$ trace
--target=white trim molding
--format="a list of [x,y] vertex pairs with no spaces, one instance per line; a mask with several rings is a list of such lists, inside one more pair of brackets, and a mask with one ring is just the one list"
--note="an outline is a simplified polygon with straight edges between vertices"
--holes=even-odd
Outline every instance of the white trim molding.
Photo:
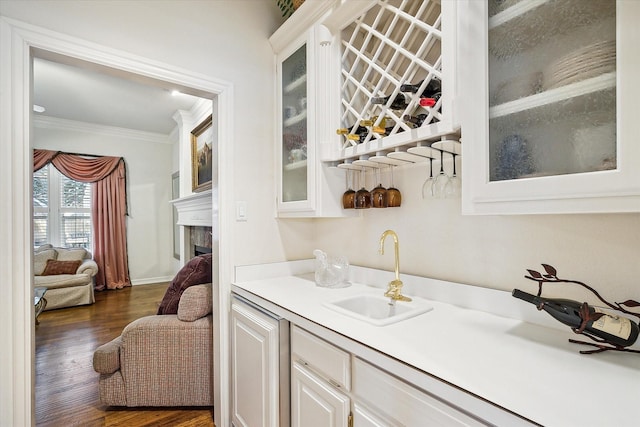
[[[216,206],[233,206],[233,149],[234,145],[233,118],[233,87],[231,83],[160,62],[4,17],[0,17],[0,218],[0,286],[3,292],[0,302],[0,341],[5,346],[0,356],[0,425],[30,426],[35,424],[34,397],[34,326],[32,286],[31,210],[32,172],[31,128],[33,120],[31,109],[31,69],[33,56],[50,58],[58,56],[70,61],[82,61],[105,66],[118,71],[189,88],[191,93],[204,98],[213,99],[214,111],[218,118],[219,163],[218,168],[218,181],[226,184],[218,189]],[[212,211],[214,250],[219,258],[214,264],[213,276],[216,283],[214,299],[214,373],[215,424],[221,426],[229,425],[229,392],[228,321],[229,293],[233,272],[233,251],[226,246],[231,240],[233,214],[230,209]]]
[[169,135],[117,127],[84,122],[40,115],[33,115],[33,123],[35,128],[79,132],[116,137],[155,143],[171,144]]
[[212,204],[212,190],[208,190],[200,193],[196,193],[177,199],[170,201],[176,207],[178,214],[177,224],[183,226],[199,226],[212,227],[212,211],[214,200]]

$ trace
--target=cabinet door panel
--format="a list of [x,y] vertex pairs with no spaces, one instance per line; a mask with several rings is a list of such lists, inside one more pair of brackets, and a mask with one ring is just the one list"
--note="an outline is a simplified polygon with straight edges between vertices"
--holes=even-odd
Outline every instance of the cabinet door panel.
[[466,66],[459,67],[460,95],[459,103],[462,107],[465,158],[472,160],[463,163],[463,212],[476,214],[640,212],[640,148],[636,136],[640,131],[640,122],[630,117],[635,112],[640,89],[637,83],[638,65],[637,56],[631,47],[640,43],[640,34],[633,30],[640,15],[640,4],[636,2],[597,0],[585,1],[576,0],[523,2],[479,2],[466,0],[460,3],[458,19],[459,37],[459,54],[464,55]]
[[384,419],[379,415],[375,413],[371,410],[361,404],[357,402],[354,405],[354,427],[401,427],[401,424],[392,422]]
[[314,371],[334,382],[348,391],[351,384],[350,359],[350,355],[346,352],[302,329],[294,325],[291,330],[291,346],[292,360],[295,361],[301,359],[310,366],[312,366]]
[[339,392],[298,363],[294,363],[292,369],[292,388],[291,392],[292,406],[292,427],[347,427],[350,403],[349,397]]
[[231,317],[232,373],[232,412],[233,422],[236,427],[270,426],[275,427],[279,426],[279,338],[278,321],[243,304],[233,303]]
[[356,400],[366,402],[368,406],[376,408],[390,419],[396,420],[401,425],[409,427],[420,427],[428,425],[441,426],[481,426],[486,425],[431,395],[426,393],[355,357],[353,364],[353,372],[352,385]]

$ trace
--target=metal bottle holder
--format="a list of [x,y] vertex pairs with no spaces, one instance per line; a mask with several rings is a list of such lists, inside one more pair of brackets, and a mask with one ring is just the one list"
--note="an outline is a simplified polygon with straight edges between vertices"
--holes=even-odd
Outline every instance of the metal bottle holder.
[[[631,312],[624,307],[640,307],[640,302],[633,300],[629,300],[619,303],[617,302],[611,303],[604,299],[595,289],[584,283],[576,280],[562,279],[557,276],[557,271],[553,266],[546,264],[541,264],[545,271],[545,275],[535,270],[527,269],[528,274],[523,277],[538,283],[538,291],[537,296],[540,297],[542,293],[542,287],[544,283],[561,283],[576,284],[583,287],[592,293],[610,309],[636,317],[640,320],[640,313]],[[596,347],[594,350],[583,350],[579,352],[582,354],[592,354],[607,351],[618,351],[625,352],[640,353],[640,350],[630,349],[610,342],[606,340],[591,334],[585,329],[589,321],[596,321],[605,314],[603,313],[590,313],[588,304],[584,302],[580,310],[581,324],[578,328],[572,328],[573,333],[585,335],[596,343],[570,339],[569,342],[584,345]]]

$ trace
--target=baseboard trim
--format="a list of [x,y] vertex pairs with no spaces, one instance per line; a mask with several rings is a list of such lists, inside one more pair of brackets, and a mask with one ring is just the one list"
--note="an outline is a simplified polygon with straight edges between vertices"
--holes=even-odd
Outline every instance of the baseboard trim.
[[156,277],[140,279],[132,280],[131,281],[132,286],[151,284],[162,283],[170,282],[173,280],[173,276],[163,276],[161,277]]

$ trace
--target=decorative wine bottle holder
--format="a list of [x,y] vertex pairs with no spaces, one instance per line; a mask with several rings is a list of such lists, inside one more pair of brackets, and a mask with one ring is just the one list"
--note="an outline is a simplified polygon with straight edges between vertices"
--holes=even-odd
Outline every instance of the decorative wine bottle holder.
[[[544,274],[534,270],[528,269],[528,274],[523,277],[538,283],[538,292],[537,296],[541,297],[543,284],[548,283],[559,283],[576,284],[586,289],[595,295],[595,297],[612,310],[636,317],[640,320],[640,313],[631,312],[626,308],[635,307],[640,307],[640,302],[633,300],[629,300],[619,303],[611,303],[604,299],[595,289],[580,281],[559,278],[555,268],[547,264],[541,264],[545,271]],[[582,321],[581,325],[577,328],[572,329],[574,333],[585,335],[596,343],[569,339],[569,342],[584,345],[596,347],[594,350],[584,350],[579,352],[582,354],[589,354],[598,353],[606,351],[620,351],[625,352],[640,353],[640,350],[631,349],[618,345],[612,343],[599,337],[594,336],[585,330],[588,322],[597,320],[605,314],[601,313],[594,313],[590,312],[588,304],[584,302],[581,307],[580,314]]]

